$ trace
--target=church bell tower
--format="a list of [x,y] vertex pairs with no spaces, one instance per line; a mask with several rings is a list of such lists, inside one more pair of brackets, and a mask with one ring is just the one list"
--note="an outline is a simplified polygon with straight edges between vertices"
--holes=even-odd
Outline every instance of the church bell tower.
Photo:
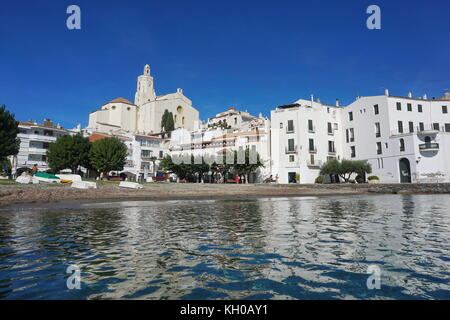
[[145,65],[143,74],[138,77],[137,82],[137,90],[135,96],[135,105],[140,106],[148,102],[155,101],[156,97],[154,89],[154,79],[150,75],[150,65]]

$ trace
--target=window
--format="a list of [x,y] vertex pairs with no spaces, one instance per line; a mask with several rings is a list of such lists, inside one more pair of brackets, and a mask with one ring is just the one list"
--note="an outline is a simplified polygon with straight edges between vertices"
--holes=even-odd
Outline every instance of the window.
[[354,133],[354,129],[352,128],[349,129],[350,137],[350,142],[354,142],[355,140]]
[[314,129],[313,120],[308,120],[308,131],[310,132],[314,132]]
[[288,139],[288,151],[295,151],[294,140],[295,139]]
[[376,122],[375,125],[375,130],[376,136],[377,138],[381,137],[380,127],[380,123],[378,122]]
[[309,150],[311,151],[315,151],[314,140],[315,139],[309,139]]
[[114,110],[117,108],[114,106],[112,106],[111,109]]
[[445,126],[445,132],[450,132],[450,123],[446,123]]
[[328,134],[333,134],[332,123],[328,122],[327,124],[327,128]]
[[141,158],[148,158],[152,156],[152,152],[154,151],[151,150],[141,150]]
[[129,112],[131,108],[129,107],[127,107],[127,109]]
[[293,120],[288,120],[287,132],[294,132],[294,124]]
[[351,146],[351,157],[353,158],[357,157],[356,156],[355,146]]
[[405,144],[404,139],[400,139],[399,142],[400,140],[400,150],[401,152],[405,151]]
[[328,141],[328,149],[329,153],[335,153],[335,146],[334,141]]
[[433,123],[433,129],[439,131],[439,127],[440,127],[439,123]]
[[283,123],[281,121],[280,123],[280,129],[284,128],[283,127]]
[[295,160],[295,156],[293,155],[289,155],[289,162],[294,162]]
[[163,151],[159,151],[159,158],[163,158],[164,156]]
[[397,109],[398,110],[400,111],[401,109],[401,103],[399,102],[396,103]]
[[419,122],[419,130],[420,132],[424,131],[424,123],[423,122]]
[[377,154],[382,154],[382,143],[380,142],[378,142],[376,143],[377,147]]
[[379,106],[378,105],[374,105],[374,113],[375,115],[379,114]]
[[237,117],[235,117],[234,119],[234,123],[236,126],[237,122]]
[[447,106],[442,106],[442,112],[443,114],[447,114],[448,112]]
[[409,132],[412,133],[414,132],[414,123],[413,122],[409,122]]
[[422,106],[420,103],[418,106],[418,112],[421,113],[423,112]]
[[346,142],[349,143],[349,129],[346,129]]
[[398,131],[399,133],[403,133],[403,125],[402,121],[398,121]]
[[353,121],[353,112],[350,112],[348,113],[349,117],[349,121]]
[[412,111],[412,104],[411,103],[407,103],[407,111]]
[[313,165],[315,164],[315,158],[313,154],[311,154],[310,157],[310,164]]
[[182,123],[184,126],[185,121],[185,117],[183,115],[182,119]]

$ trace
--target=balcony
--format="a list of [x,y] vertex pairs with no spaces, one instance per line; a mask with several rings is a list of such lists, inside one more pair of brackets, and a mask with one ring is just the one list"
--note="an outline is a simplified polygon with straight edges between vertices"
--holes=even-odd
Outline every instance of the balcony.
[[294,148],[290,148],[286,147],[285,149],[285,153],[288,154],[292,154],[297,153],[297,146],[292,147]]
[[315,133],[316,132],[316,128],[314,124],[312,127],[308,126],[308,132],[311,133]]
[[48,149],[35,147],[29,147],[28,149],[28,153],[31,154],[43,154],[45,155],[47,153]]
[[295,132],[295,131],[292,127],[291,129],[287,128],[286,129],[286,134],[296,133]]
[[307,166],[309,167],[316,168],[320,168],[322,165],[323,164],[321,160],[314,161],[308,160],[307,162]]
[[308,149],[309,153],[317,153],[317,148],[315,147],[311,147]]
[[334,150],[328,150],[328,154],[331,155],[336,155],[336,150],[332,149]]
[[423,127],[418,126],[417,129],[417,134],[420,135],[431,135],[439,133],[440,129],[441,128],[435,127],[433,126],[435,125],[429,124],[428,125],[424,125]]
[[422,151],[439,151],[439,143],[426,143],[422,144],[419,144],[419,150]]

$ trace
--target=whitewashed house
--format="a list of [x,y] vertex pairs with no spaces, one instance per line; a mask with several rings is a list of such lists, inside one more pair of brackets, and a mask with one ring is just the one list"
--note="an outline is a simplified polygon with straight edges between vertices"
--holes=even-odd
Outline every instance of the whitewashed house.
[[338,102],[333,106],[310,100],[301,99],[292,104],[280,106],[271,111],[271,148],[272,174],[273,178],[278,177],[278,183],[313,183],[318,176],[322,164],[330,158],[340,158],[342,151],[342,145],[341,108]]
[[327,105],[311,100],[299,100],[293,104],[279,107],[271,112],[271,142],[272,174],[279,177],[279,183],[313,183],[319,174],[320,166],[329,158],[361,160],[370,162],[374,174],[384,183],[435,182],[450,182],[450,97],[449,93],[438,99],[429,99],[425,96],[414,99],[410,93],[407,97],[393,96],[386,90],[385,95],[364,97],[359,97],[352,103],[345,107]]
[[12,165],[12,174],[15,175],[32,168],[36,164],[39,171],[44,172],[50,169],[48,165],[46,153],[47,153],[50,143],[54,142],[61,136],[76,133],[73,131],[62,128],[59,124],[53,126],[53,121],[49,119],[44,119],[40,125],[37,121],[27,121],[29,122],[19,121],[19,130],[18,137],[20,140],[20,148],[18,154],[15,156],[9,157]]
[[344,147],[343,157],[349,159],[367,160],[372,166],[373,174],[380,177],[381,182],[391,183],[410,182],[450,182],[450,116],[449,112],[450,104],[450,98],[448,94],[439,99],[429,99],[425,96],[418,98],[413,98],[411,93],[407,97],[395,96],[390,96],[387,89],[385,95],[366,97],[360,97],[347,107],[343,109],[342,119]]

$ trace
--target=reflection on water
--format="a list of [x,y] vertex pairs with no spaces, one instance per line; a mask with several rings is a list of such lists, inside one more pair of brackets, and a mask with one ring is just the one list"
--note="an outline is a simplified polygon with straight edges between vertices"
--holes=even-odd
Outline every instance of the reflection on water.
[[[30,210],[11,212],[0,212],[0,299],[97,299],[120,298],[159,299],[450,299],[450,195],[384,195],[375,196],[303,198],[282,198],[245,201],[196,201],[130,202],[73,207],[68,209]],[[81,269],[81,290],[69,290],[66,285],[68,265],[77,264]],[[381,270],[381,290],[368,290],[366,285],[368,265],[377,265]]]

